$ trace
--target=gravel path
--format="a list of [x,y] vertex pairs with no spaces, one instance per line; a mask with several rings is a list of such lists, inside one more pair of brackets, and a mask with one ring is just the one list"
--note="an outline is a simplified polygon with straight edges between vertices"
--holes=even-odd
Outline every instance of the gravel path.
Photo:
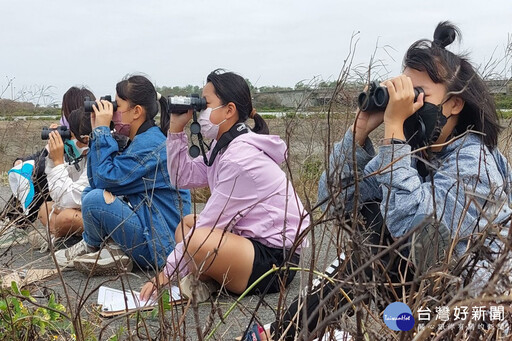
[[[116,277],[101,276],[88,278],[84,275],[74,270],[63,272],[61,277],[55,276],[30,286],[30,291],[34,297],[44,300],[44,296],[51,292],[55,293],[66,307],[72,307],[76,310],[77,303],[83,304],[80,313],[86,324],[92,325],[94,330],[93,334],[102,339],[106,339],[122,327],[126,330],[123,339],[127,337],[126,332],[127,328],[133,331],[137,324],[136,317],[107,319],[99,318],[93,309],[97,299],[97,288],[101,285],[106,285],[117,289],[130,288],[138,291],[144,282],[154,274],[135,269],[132,273]],[[181,333],[186,332],[186,336],[180,335],[175,335],[177,340],[198,340],[197,328],[203,329],[207,325],[211,323],[216,324],[221,320],[220,315],[226,313],[235,302],[237,297],[225,294],[220,294],[215,303],[207,302],[199,305],[198,309],[184,305],[175,307],[166,319],[175,323],[184,316],[184,327],[180,327]],[[45,268],[55,268],[53,260],[49,252],[43,252],[31,249],[29,243],[13,244],[10,248],[0,249],[0,266],[5,269],[32,268],[38,269]],[[240,335],[249,322],[250,318],[259,302],[259,296],[250,296],[243,299],[223,322],[216,333],[214,339],[221,340],[231,340]],[[256,312],[257,318],[264,323],[268,323],[274,320],[275,316],[274,311],[277,307],[280,295],[276,294],[265,295],[263,302]],[[290,301],[298,292],[302,282],[306,282],[308,273],[297,275],[285,294]],[[157,335],[159,329],[158,318],[148,317],[146,321],[151,335]],[[9,188],[0,186],[0,206],[4,205],[10,194]],[[329,247],[330,238],[326,238],[322,241],[320,249],[323,255]],[[323,257],[316,257],[320,262],[318,268],[325,268],[329,258]],[[303,261],[310,260],[310,251],[306,251]],[[202,209],[202,205],[197,205],[197,209]]]

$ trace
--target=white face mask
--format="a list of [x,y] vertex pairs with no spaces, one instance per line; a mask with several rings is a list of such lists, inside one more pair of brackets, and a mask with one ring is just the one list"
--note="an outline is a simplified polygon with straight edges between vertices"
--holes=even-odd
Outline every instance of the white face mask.
[[75,149],[75,153],[79,156],[81,156],[85,151],[89,149],[89,147],[88,146],[82,147],[78,147],[77,142],[78,142],[77,139],[70,139],[70,140],[73,144],[73,149]]
[[210,119],[211,113],[215,110],[225,106],[226,105],[222,105],[214,108],[207,108],[204,110],[200,111],[198,121],[201,127],[201,133],[203,137],[210,139],[216,139],[219,131],[219,126],[227,120],[225,119],[218,124],[213,124]]

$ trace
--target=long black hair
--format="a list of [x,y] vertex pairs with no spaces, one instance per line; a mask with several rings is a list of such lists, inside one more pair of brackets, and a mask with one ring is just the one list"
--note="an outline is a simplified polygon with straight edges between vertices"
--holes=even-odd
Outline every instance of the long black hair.
[[79,109],[76,109],[71,112],[68,119],[70,132],[71,131],[77,140],[83,143],[87,143],[80,137],[89,135],[92,131],[91,121],[90,117],[90,113],[85,113],[84,107],[80,107]]
[[232,72],[226,72],[220,68],[210,73],[207,78],[207,82],[211,82],[215,90],[216,95],[219,97],[223,105],[225,105],[231,102],[234,103],[237,109],[239,117],[238,122],[244,123],[250,117],[255,121],[255,125],[251,130],[260,134],[269,134],[269,130],[265,121],[253,108],[251,95],[249,87],[244,78],[239,75]]
[[149,79],[141,75],[132,75],[127,77],[116,85],[116,93],[120,98],[129,102],[134,106],[139,105],[145,109],[146,115],[146,120],[153,120],[160,110],[161,116],[160,127],[163,133],[166,134],[169,127],[170,117],[167,109],[168,105],[166,98],[162,96],[158,99],[157,91]]
[[460,30],[449,21],[439,22],[434,32],[433,42],[425,39],[417,41],[410,46],[404,58],[403,66],[420,71],[426,71],[433,82],[445,84],[448,95],[457,96],[464,100],[465,104],[458,116],[458,121],[455,131],[460,134],[469,129],[475,130],[484,133],[483,140],[486,146],[491,150],[497,147],[498,136],[502,128],[499,123],[494,100],[483,80],[465,55],[457,55],[445,49],[449,45],[457,38],[461,38]]
[[66,91],[63,96],[62,103],[62,114],[65,118],[65,119],[69,121],[69,117],[72,111],[81,107],[83,107],[85,97],[89,97],[91,100],[95,100],[94,94],[88,89],[84,87],[79,87],[73,86]]

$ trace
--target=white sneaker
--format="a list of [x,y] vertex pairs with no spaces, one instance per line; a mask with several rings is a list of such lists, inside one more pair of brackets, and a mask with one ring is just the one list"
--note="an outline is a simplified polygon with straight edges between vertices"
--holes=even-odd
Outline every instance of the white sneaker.
[[75,268],[80,272],[88,276],[109,275],[115,275],[127,272],[131,272],[133,268],[133,262],[131,258],[123,252],[120,246],[112,242],[108,242],[102,249],[96,252],[83,255],[74,259],[73,263]]
[[74,259],[80,256],[84,255],[93,251],[91,247],[88,246],[84,240],[83,240],[68,248],[60,250],[55,252],[55,256],[57,263],[60,267],[66,268],[71,266],[72,267]]
[[[45,228],[34,228],[27,236],[28,241],[31,246],[33,250],[39,250],[39,252],[43,252],[48,251],[49,247],[48,236],[46,231]],[[56,238],[52,236],[51,236],[50,238]],[[57,241],[56,239],[55,242]]]
[[199,303],[207,301],[212,295],[220,290],[220,284],[214,280],[203,281],[196,279],[194,274],[190,273],[181,279],[179,283],[179,287],[181,291],[182,296],[191,299],[194,293],[198,304]]

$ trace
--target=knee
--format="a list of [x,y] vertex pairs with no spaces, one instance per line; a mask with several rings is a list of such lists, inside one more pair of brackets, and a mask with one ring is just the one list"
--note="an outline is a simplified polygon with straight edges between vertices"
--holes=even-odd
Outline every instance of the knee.
[[183,218],[182,223],[183,224],[190,229],[191,228],[194,226],[196,219],[196,215],[194,214],[190,214],[188,215],[187,215]]
[[215,241],[217,238],[212,238],[211,234],[212,230],[208,228],[202,228],[200,229],[196,229],[190,236],[187,241],[187,250],[190,255],[196,260],[203,260],[207,257],[212,253],[213,249],[217,248],[219,243]]
[[194,214],[190,214],[186,216],[182,219],[182,220],[177,226],[175,232],[175,238],[176,242],[181,242],[193,227],[196,219]]
[[93,189],[87,193],[83,196],[82,197],[82,212],[88,212],[93,207],[105,202],[104,195],[104,190],[102,189]]
[[47,219],[49,212],[48,207],[50,203],[46,202],[42,202],[44,203],[40,206],[38,213],[38,218],[40,219],[42,218]]

